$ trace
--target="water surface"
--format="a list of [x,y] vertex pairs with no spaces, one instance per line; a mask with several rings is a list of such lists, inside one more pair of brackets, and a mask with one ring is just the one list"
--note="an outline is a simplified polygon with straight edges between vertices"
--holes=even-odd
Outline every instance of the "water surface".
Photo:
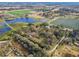
[[66,18],[68,19],[63,18],[59,18],[61,19],[58,19],[53,22],[52,23],[56,25],[62,25],[66,27],[75,29],[79,29],[79,19],[70,19]]
[[[15,24],[20,22],[21,23],[32,23],[37,22],[37,21],[31,18],[17,18],[13,20],[7,20],[5,21],[9,24]],[[0,26],[4,26],[1,28],[0,29],[0,35],[11,30],[11,28],[9,28],[3,21],[1,24],[0,22]]]

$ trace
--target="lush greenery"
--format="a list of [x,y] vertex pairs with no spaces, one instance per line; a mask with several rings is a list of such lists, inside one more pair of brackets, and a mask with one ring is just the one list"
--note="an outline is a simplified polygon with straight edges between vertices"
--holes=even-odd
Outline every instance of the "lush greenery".
[[[77,37],[76,36],[76,35],[74,36],[74,31],[62,30],[65,29],[61,26],[53,26],[55,25],[49,26],[49,24],[45,23],[40,23],[42,24],[37,25],[39,24],[28,24],[25,26],[23,26],[15,31],[12,31],[7,34],[6,32],[7,35],[3,36],[6,37],[1,40],[8,39],[6,40],[14,38],[13,39],[17,42],[23,46],[24,48],[28,49],[28,52],[34,56],[36,57],[39,56],[51,56],[48,54],[48,50],[49,51],[54,48],[55,45],[60,41],[63,36],[67,36],[66,37],[70,39],[68,40],[63,40],[62,42],[58,47],[58,49],[60,45],[60,48],[65,46],[66,45],[71,45],[75,46],[75,44],[73,44],[77,41],[75,41]],[[71,55],[73,56],[72,53]],[[78,33],[77,36],[78,35],[79,35]],[[54,56],[53,54],[52,56]],[[73,39],[74,38],[74,41]]]

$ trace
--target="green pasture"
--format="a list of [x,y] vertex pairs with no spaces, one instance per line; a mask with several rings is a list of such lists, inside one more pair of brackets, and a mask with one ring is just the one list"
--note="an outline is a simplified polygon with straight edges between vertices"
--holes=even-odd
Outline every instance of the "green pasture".
[[11,14],[17,16],[23,16],[24,14],[28,14],[32,12],[32,10],[12,10],[14,11],[9,11],[5,13],[7,14]]

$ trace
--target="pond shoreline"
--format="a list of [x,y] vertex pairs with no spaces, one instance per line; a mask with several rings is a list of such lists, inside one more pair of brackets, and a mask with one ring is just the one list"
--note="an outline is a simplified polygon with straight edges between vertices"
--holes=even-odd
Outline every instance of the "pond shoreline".
[[57,17],[52,21],[50,21],[50,24],[56,25],[60,25],[68,28],[77,29],[78,31],[79,27],[79,20],[74,18],[73,19],[71,18],[61,17]]

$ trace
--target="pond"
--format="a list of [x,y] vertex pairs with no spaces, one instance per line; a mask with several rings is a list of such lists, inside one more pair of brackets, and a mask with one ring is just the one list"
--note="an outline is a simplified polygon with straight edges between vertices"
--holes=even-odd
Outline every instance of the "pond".
[[79,29],[79,19],[70,19],[66,18],[68,19],[62,18],[60,18],[56,20],[51,23],[57,25],[62,25],[62,26],[75,29]]
[[10,28],[6,26],[6,27],[0,29],[0,35],[12,29]]
[[[18,22],[23,23],[32,23],[37,22],[37,21],[31,18],[17,18],[13,20],[7,20],[5,21],[9,24],[11,24],[20,23]],[[1,28],[0,29],[0,35],[6,32],[11,30],[6,24],[2,22],[2,24],[0,21],[0,26],[4,26]]]
[[17,18],[13,20],[9,20],[5,21],[9,24],[12,24],[20,22],[27,23],[31,23],[38,22],[32,18]]

